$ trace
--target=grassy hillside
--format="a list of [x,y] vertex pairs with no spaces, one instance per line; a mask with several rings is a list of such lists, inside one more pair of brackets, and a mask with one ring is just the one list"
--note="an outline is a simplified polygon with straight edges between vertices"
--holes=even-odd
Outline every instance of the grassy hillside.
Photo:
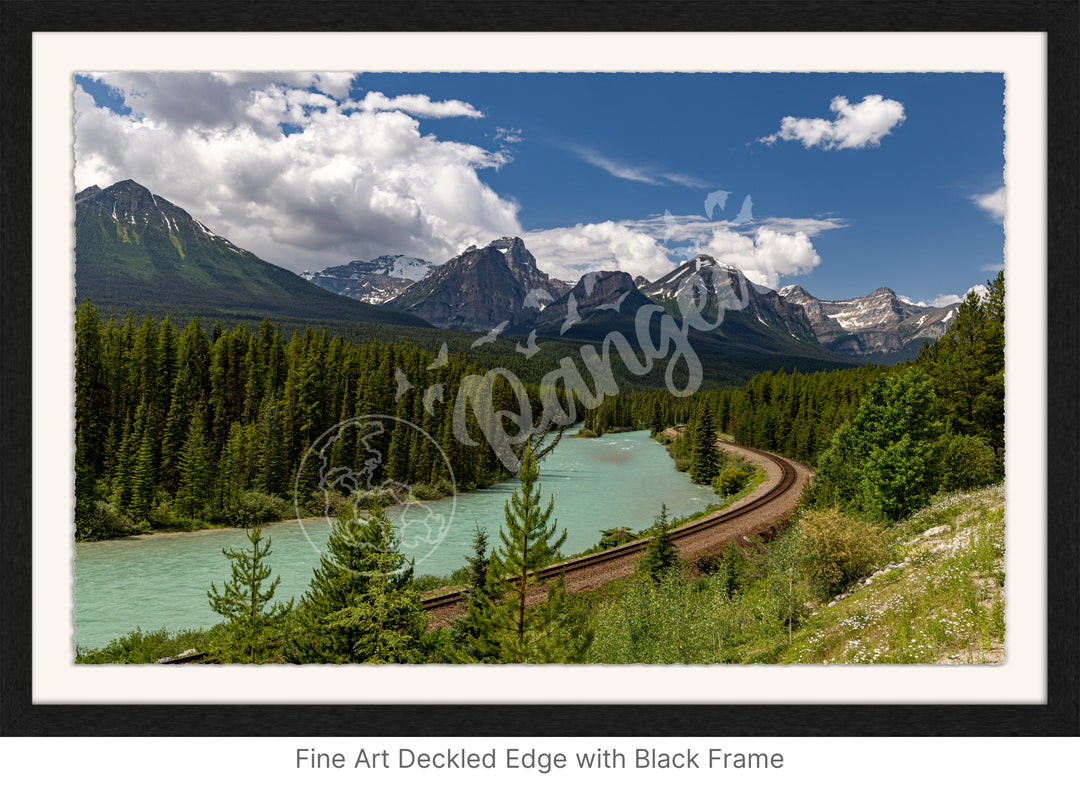
[[1003,662],[1004,658],[1004,485],[990,488],[948,495],[895,527],[890,534],[892,561],[839,595],[840,599],[814,611],[788,647],[780,647],[777,662],[950,664]]
[[714,557],[699,558],[691,574],[706,572],[689,582],[678,574],[657,586],[643,580],[615,585],[595,611],[596,635],[588,661],[602,663],[806,663],[985,664],[1004,660],[1004,486],[997,486],[941,496],[909,519],[886,528],[833,513],[807,512],[783,535],[766,546],[734,548]]

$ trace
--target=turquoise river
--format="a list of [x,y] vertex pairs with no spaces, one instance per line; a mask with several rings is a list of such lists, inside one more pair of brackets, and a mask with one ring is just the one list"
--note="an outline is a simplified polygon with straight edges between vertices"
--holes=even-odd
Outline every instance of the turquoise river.
[[[77,545],[75,565],[75,644],[87,648],[101,647],[114,638],[139,627],[145,631],[163,628],[170,630],[211,626],[220,619],[208,606],[207,591],[213,581],[220,589],[231,570],[222,548],[247,546],[242,530],[227,528],[187,533],[159,534]],[[559,530],[568,531],[563,553],[572,555],[597,543],[602,529],[626,525],[635,531],[649,526],[664,502],[675,516],[698,512],[717,499],[710,489],[692,484],[687,475],[677,472],[667,452],[644,431],[587,439],[568,436],[542,461],[540,482],[544,503],[553,494]],[[466,564],[475,524],[485,528],[496,545],[506,502],[517,485],[513,479],[480,491],[423,504],[432,511],[423,513],[444,537],[428,545],[416,544],[416,574],[446,574]],[[299,601],[308,584],[331,527],[328,519],[304,518],[267,524],[263,532],[273,538],[269,563],[281,580],[276,596]]]

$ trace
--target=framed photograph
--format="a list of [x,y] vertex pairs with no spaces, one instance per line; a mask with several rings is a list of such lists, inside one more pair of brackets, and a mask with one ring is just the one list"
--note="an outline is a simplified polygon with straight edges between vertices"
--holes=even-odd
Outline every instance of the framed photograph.
[[834,4],[812,16],[795,3],[605,8],[564,4],[423,3],[395,9],[326,4],[301,21],[283,7],[126,5],[16,3],[4,5],[3,494],[3,732],[22,735],[547,736],[1077,735],[1075,534],[1077,207],[1077,11],[1070,3]]

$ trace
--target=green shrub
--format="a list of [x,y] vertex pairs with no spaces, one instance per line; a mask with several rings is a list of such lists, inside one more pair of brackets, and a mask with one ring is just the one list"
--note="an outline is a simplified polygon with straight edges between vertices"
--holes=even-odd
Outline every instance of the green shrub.
[[423,574],[413,578],[410,587],[414,590],[420,593],[424,593],[442,588],[453,584],[452,575]]
[[814,594],[823,600],[836,595],[851,583],[875,570],[887,558],[887,547],[883,530],[877,525],[846,514],[835,508],[807,512],[799,523],[797,561],[799,570],[808,582]]
[[86,515],[76,521],[75,539],[79,541],[93,541],[126,536],[143,532],[130,517],[119,510],[113,504],[100,500],[90,506]]
[[739,627],[706,582],[704,591],[701,584],[687,584],[678,573],[672,573],[656,583],[641,577],[621,596],[603,604],[596,614],[594,639],[586,659],[590,663],[615,664],[657,663],[664,664],[713,663],[728,632]]
[[728,542],[717,552],[704,553],[694,558],[693,565],[700,574],[709,576],[718,587],[727,595],[733,595],[749,585],[755,576],[751,561],[748,557],[746,551],[733,542]]
[[996,482],[1001,476],[1001,466],[998,458],[993,449],[981,438],[970,436],[952,436],[947,441],[943,451],[941,491],[954,491],[982,487]]
[[390,506],[395,504],[393,495],[387,489],[367,489],[348,494],[336,489],[317,492],[308,497],[304,503],[304,510],[308,513],[336,517],[351,518],[357,515],[358,511],[365,511],[377,505]]
[[723,498],[732,495],[741,490],[746,483],[750,479],[751,472],[740,466],[724,468],[713,482],[713,487]]
[[818,459],[816,478],[809,496],[812,503],[826,506],[833,505],[874,518],[879,516],[897,520],[925,506],[938,488],[940,460],[937,454],[942,427],[932,380],[916,368],[906,368],[875,381],[860,401],[856,414],[837,429]]
[[449,482],[442,479],[435,483],[420,483],[414,484],[410,487],[410,491],[413,497],[420,500],[434,500],[449,496],[454,492]]
[[602,537],[597,546],[598,550],[604,550],[613,548],[630,542],[640,537],[624,525],[620,527],[607,529],[602,531]]
[[[280,497],[256,490],[247,490],[239,493],[219,509],[215,509],[209,516],[209,520],[214,523],[246,528],[272,521],[278,521],[285,517],[289,505]],[[175,530],[177,519],[173,517],[169,526]]]
[[99,649],[76,648],[76,663],[85,664],[139,664],[154,663],[159,659],[178,655],[189,649],[201,651],[208,646],[208,634],[203,629],[183,631],[171,635],[165,628],[154,631],[144,632],[137,627],[135,630],[112,640],[106,647]]

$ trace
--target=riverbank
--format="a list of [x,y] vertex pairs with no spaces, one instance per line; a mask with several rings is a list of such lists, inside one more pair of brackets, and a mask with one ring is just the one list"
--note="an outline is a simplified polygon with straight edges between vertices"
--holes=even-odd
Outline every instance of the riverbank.
[[[172,523],[108,537],[75,540],[76,546],[160,535],[186,534],[240,528],[237,524],[218,523],[200,519],[174,517]],[[343,494],[328,501],[335,506],[320,513],[307,508],[297,509],[294,504],[293,512],[295,517],[284,517],[289,507],[282,500],[282,507],[268,516],[264,516],[252,522],[252,526],[259,525],[264,526],[306,519],[335,518],[347,508],[352,509],[351,501]],[[401,500],[389,495],[383,498],[381,504],[385,507],[401,505],[440,502],[464,494],[481,491],[509,480],[513,477],[508,473],[501,476],[493,477],[460,492],[440,494],[436,496],[412,496]],[[418,484],[408,488],[408,494],[413,495],[418,489],[426,493],[434,493],[437,488]]]

